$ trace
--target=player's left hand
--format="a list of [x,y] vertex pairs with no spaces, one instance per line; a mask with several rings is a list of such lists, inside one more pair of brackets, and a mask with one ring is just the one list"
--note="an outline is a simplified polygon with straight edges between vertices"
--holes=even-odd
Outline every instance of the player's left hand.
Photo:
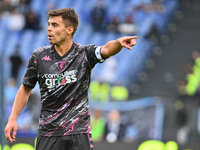
[[124,36],[126,37],[122,37],[117,40],[120,42],[121,46],[126,48],[130,50],[133,49],[131,47],[136,45],[136,42],[137,36]]

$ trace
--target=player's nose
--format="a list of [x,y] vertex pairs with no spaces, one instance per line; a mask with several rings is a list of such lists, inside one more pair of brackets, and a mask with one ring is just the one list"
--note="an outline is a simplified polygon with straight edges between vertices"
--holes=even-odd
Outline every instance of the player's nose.
[[49,32],[52,31],[50,24],[47,28],[48,33]]

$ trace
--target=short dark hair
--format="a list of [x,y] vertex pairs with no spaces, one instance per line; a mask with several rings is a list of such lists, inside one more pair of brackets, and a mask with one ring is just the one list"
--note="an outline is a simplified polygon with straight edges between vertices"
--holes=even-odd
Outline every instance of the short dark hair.
[[51,10],[48,12],[48,16],[49,18],[51,17],[58,16],[62,16],[64,22],[66,26],[66,27],[70,25],[71,26],[73,26],[74,30],[72,34],[73,37],[77,29],[79,24],[78,15],[74,9],[72,8],[63,8],[61,9]]

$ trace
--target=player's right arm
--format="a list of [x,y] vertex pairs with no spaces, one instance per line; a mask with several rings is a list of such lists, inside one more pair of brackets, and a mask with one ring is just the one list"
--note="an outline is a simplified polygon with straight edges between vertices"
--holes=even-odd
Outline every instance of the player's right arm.
[[24,107],[27,103],[31,92],[31,89],[26,87],[22,84],[19,89],[16,95],[13,105],[11,113],[7,124],[4,132],[5,132],[6,139],[10,141],[11,143],[15,141],[16,136],[17,132],[17,118]]

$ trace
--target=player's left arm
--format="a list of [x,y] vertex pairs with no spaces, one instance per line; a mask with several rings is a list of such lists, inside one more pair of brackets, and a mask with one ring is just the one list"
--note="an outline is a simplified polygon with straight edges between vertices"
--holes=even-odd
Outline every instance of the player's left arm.
[[130,50],[132,49],[131,47],[136,45],[136,42],[137,36],[124,36],[126,37],[122,37],[115,40],[112,40],[106,43],[101,49],[101,54],[105,59],[116,54],[121,51],[122,48],[124,47]]

